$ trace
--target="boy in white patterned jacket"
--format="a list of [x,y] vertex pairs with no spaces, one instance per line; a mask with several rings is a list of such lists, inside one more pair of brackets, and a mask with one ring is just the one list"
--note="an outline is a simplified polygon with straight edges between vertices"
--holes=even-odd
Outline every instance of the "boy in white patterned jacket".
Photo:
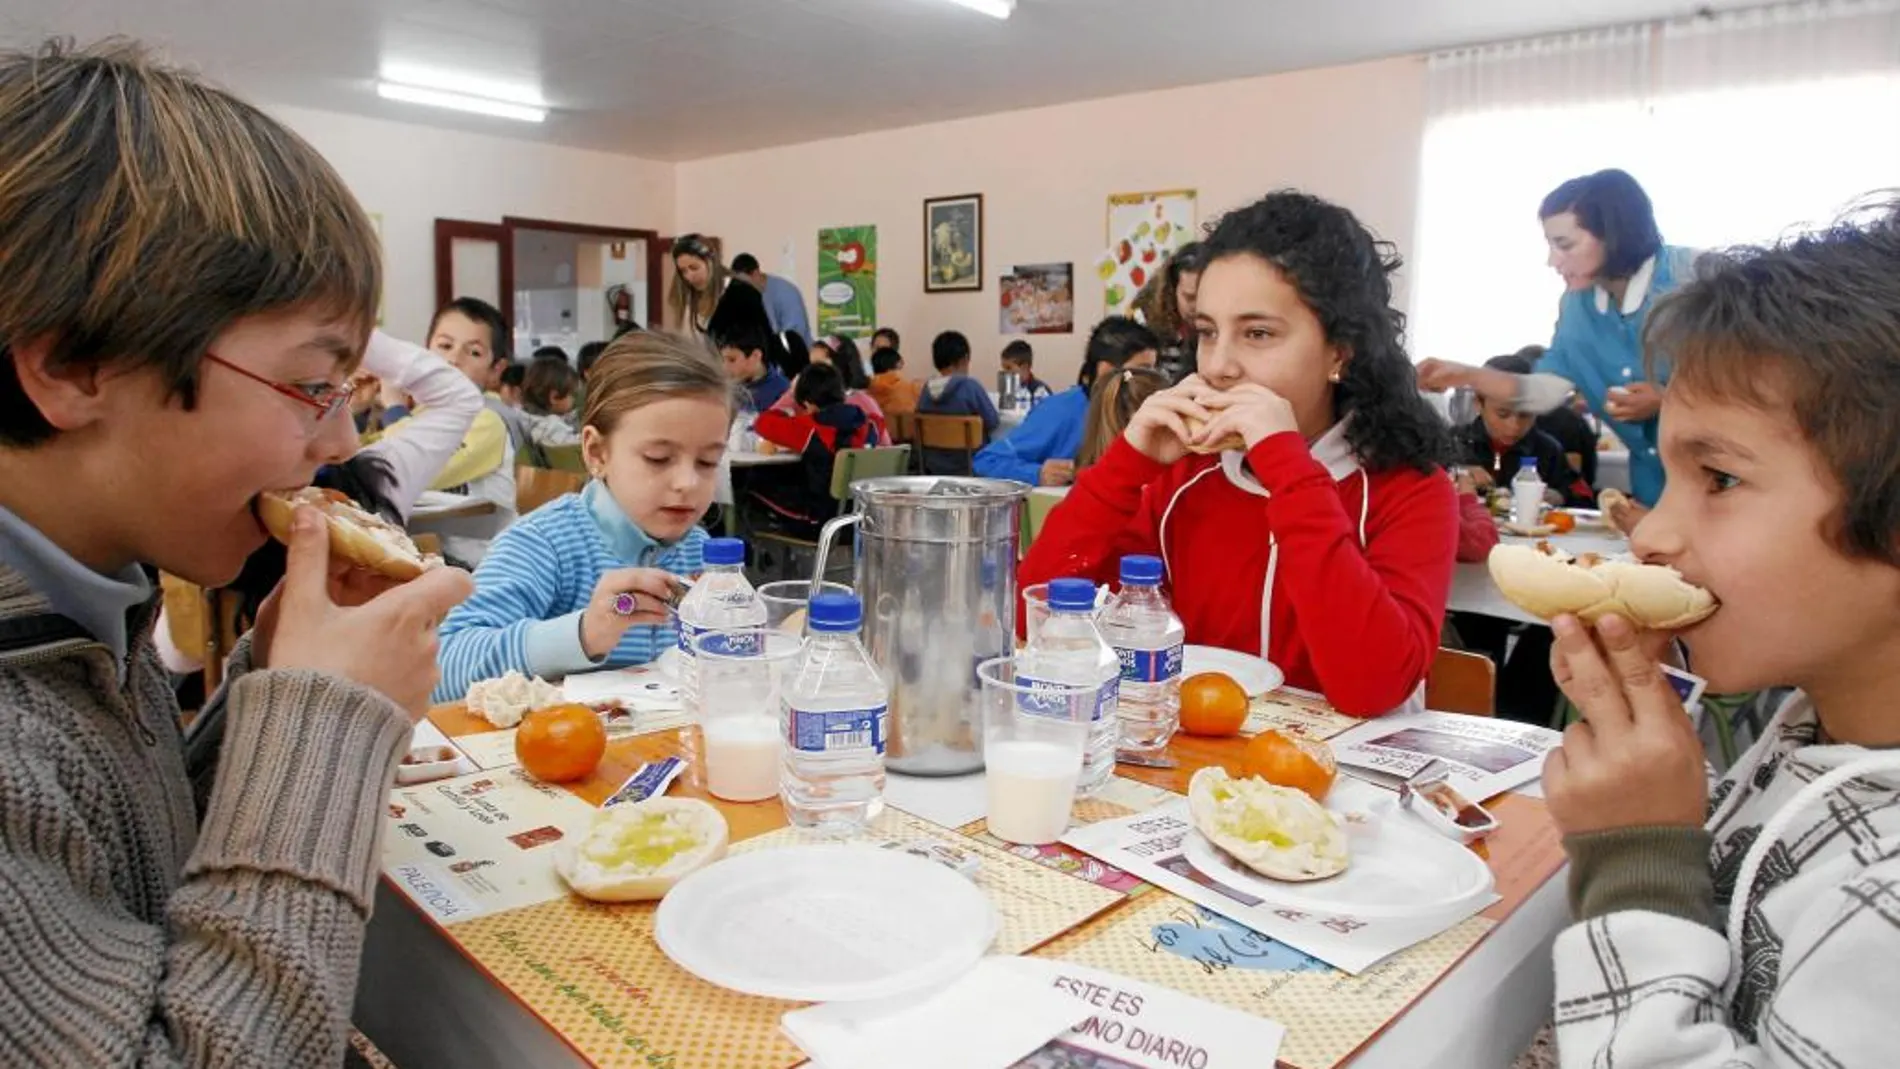
[[1569,617],[1555,622],[1554,674],[1584,715],[1546,765],[1546,794],[1570,855],[1574,924],[1555,944],[1557,1048],[1564,1067],[1896,1067],[1900,1057],[1900,750],[1900,584],[1900,216],[1705,260],[1694,281],[1651,312],[1646,347],[1674,367],[1660,423],[1668,489],[1632,538],[1636,553],[1712,590],[1722,607],[1683,635],[1692,667],[1720,693],[1789,684],[1800,689],[1710,796],[1697,734],[1655,665],[1659,643],[1612,617],[1591,632]]

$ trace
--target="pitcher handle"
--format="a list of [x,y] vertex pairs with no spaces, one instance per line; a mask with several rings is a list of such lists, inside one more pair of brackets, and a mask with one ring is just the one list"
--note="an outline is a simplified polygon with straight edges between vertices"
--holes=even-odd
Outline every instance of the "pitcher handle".
[[814,571],[807,600],[817,597],[822,591],[827,569],[828,558],[836,537],[844,528],[860,523],[865,515],[861,512],[853,511],[838,516],[826,522],[819,535],[814,565]]

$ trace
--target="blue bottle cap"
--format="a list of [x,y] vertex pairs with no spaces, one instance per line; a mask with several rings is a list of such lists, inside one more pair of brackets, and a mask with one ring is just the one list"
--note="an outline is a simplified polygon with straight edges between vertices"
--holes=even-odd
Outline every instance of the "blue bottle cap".
[[1048,603],[1051,609],[1057,611],[1093,611],[1095,606],[1096,590],[1095,584],[1089,580],[1077,578],[1053,579],[1048,586]]
[[734,538],[711,538],[704,543],[703,558],[708,565],[728,565],[743,564],[745,556],[745,540]]
[[810,600],[808,607],[808,626],[813,632],[846,633],[858,631],[862,623],[862,607],[860,599],[854,594],[824,593]]
[[1537,460],[1533,457],[1527,456],[1520,459],[1520,472],[1527,470],[1535,471],[1537,464]]
[[1163,576],[1163,563],[1158,557],[1147,555],[1131,555],[1121,558],[1120,579],[1122,584],[1153,585],[1159,584]]

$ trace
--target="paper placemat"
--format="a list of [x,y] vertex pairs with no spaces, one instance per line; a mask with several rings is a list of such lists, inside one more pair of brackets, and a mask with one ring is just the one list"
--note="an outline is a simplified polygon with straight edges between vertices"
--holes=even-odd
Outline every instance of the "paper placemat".
[[1281,1063],[1299,1069],[1334,1069],[1408,1007],[1472,948],[1495,923],[1476,916],[1353,977],[1174,895],[1157,893],[1138,898],[1104,922],[1066,936],[1034,953],[1039,957],[1052,957],[1159,984],[1280,1023],[1288,1029],[1279,1054]]

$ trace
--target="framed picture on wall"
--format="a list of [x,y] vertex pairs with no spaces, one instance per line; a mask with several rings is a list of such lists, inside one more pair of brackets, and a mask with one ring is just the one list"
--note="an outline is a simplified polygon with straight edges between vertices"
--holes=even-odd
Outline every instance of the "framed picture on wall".
[[980,193],[958,196],[927,199],[924,203],[924,288],[927,293],[977,291],[983,290],[983,197]]

